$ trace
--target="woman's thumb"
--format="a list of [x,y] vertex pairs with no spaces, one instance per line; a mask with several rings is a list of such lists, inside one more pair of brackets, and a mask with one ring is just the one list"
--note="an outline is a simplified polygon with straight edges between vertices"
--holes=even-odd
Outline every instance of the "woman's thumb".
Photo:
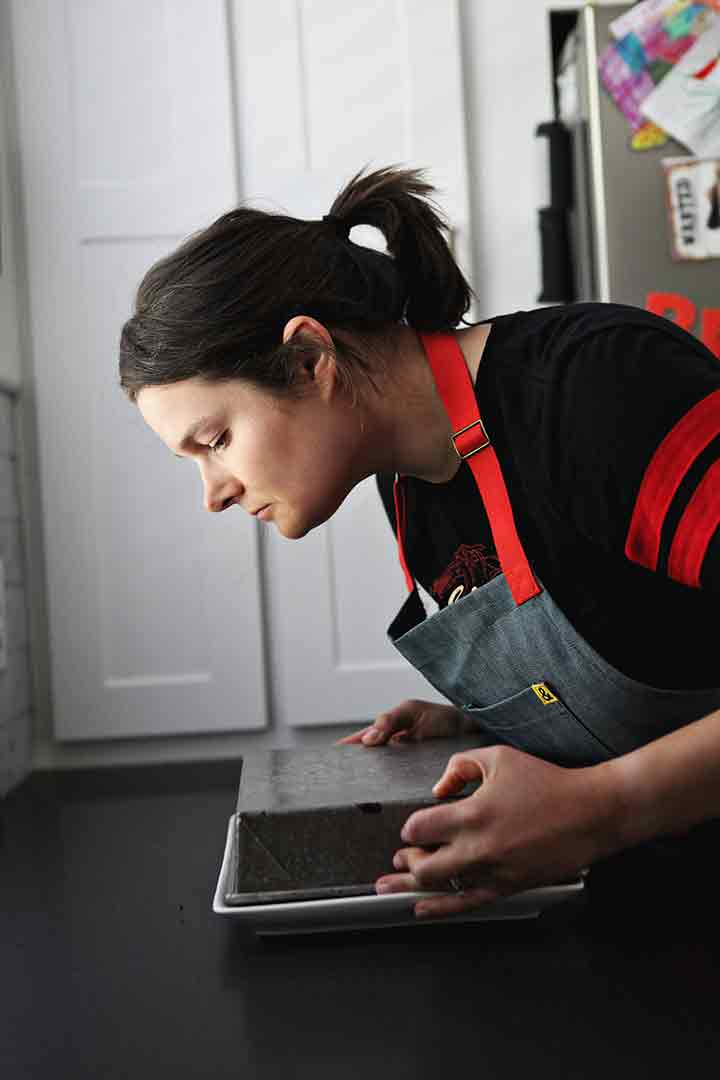
[[476,750],[453,755],[448,762],[445,771],[439,781],[433,786],[432,791],[436,797],[443,797],[454,794],[462,790],[466,783],[477,780],[483,781],[486,773],[483,750]]

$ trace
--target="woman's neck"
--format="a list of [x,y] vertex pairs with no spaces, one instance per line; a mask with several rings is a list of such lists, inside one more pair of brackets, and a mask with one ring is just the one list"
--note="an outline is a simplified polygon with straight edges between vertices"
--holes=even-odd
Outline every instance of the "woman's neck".
[[[394,342],[388,351],[387,366],[380,380],[380,395],[371,395],[366,401],[367,414],[366,431],[372,443],[374,463],[371,472],[396,472],[417,477],[431,483],[445,483],[454,476],[461,464],[452,441],[452,429],[418,333],[409,327],[400,327]],[[473,384],[490,329],[489,323],[454,332],[465,358]]]

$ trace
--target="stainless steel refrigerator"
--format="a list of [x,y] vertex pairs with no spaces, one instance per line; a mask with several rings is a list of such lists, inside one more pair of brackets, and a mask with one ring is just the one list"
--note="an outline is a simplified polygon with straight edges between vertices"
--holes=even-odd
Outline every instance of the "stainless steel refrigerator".
[[[571,11],[549,12],[555,96],[555,119],[539,127],[536,134],[550,137],[551,206],[540,210],[543,263],[543,292],[538,299],[545,302],[610,301],[658,309],[657,293],[668,296],[662,314],[682,322],[671,297],[685,298],[693,305],[695,316],[690,328],[720,357],[720,259],[681,261],[673,259],[663,158],[693,156],[686,147],[671,139],[661,147],[640,151],[631,149],[628,121],[601,84],[597,58],[612,40],[609,24],[633,5],[600,6],[588,4]],[[571,46],[574,103],[569,109],[558,93],[557,77],[562,56],[566,59]]]

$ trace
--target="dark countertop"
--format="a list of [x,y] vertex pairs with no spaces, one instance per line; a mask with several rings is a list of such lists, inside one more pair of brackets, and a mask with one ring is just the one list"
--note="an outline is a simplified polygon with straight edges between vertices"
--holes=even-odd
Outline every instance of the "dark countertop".
[[718,849],[714,829],[698,830],[679,853],[655,848],[628,853],[592,869],[584,896],[531,921],[449,926],[441,925],[247,941],[239,927],[210,910],[230,815],[235,809],[239,771],[235,762],[35,773],[0,804],[0,1075],[5,1080],[136,1080],[253,1078],[441,1078],[461,1067],[489,1080],[541,1075],[576,1078],[692,1076],[715,1069],[720,1045],[717,906],[704,883]]

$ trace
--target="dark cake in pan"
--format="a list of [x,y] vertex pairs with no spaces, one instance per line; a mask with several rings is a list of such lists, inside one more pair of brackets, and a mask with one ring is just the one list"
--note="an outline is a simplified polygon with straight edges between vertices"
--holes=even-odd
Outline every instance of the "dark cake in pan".
[[[379,877],[393,872],[392,857],[403,844],[399,833],[412,811],[447,801],[432,797],[432,786],[441,778],[451,754],[484,745],[482,734],[371,748],[354,745],[315,750],[272,750],[244,759],[235,819],[234,888],[224,899],[229,906],[375,893],[374,882]],[[455,799],[468,796],[479,784],[471,782]]]

